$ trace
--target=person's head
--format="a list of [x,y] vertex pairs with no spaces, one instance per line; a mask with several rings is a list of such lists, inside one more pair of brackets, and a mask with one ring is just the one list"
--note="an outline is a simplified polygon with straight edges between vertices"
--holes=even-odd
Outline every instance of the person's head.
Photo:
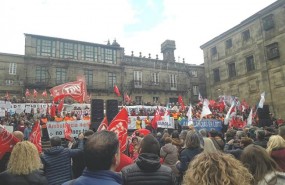
[[159,155],[160,149],[160,145],[158,141],[153,135],[149,134],[150,135],[145,136],[141,142],[140,146],[139,153],[150,153],[154,154]]
[[84,138],[88,138],[94,134],[94,131],[92,130],[86,130],[88,131],[84,132]]
[[285,138],[285,124],[284,126],[280,126],[278,129],[278,133],[284,140]]
[[240,160],[244,165],[250,172],[253,176],[254,177],[253,182],[253,184],[255,184],[264,178],[266,174],[270,172],[275,171],[278,169],[278,165],[276,163],[270,156],[266,151],[265,149],[260,146],[252,144],[248,146],[243,150]]
[[135,134],[135,136],[139,137],[140,136],[140,132],[136,131]]
[[200,133],[202,137],[207,137],[207,130],[206,129],[203,129],[199,130],[199,132]]
[[133,145],[137,145],[138,143],[139,142],[137,137],[133,137],[132,139],[132,143]]
[[119,141],[117,136],[116,133],[105,130],[102,131],[98,132],[97,132],[93,134],[93,135],[89,137],[84,150],[85,161],[89,161],[86,164],[87,169],[92,171],[101,170],[113,170],[119,165],[120,161]]
[[186,136],[185,143],[186,148],[196,148],[200,147],[200,139],[198,134],[194,131],[189,131]]
[[259,140],[264,140],[265,136],[265,131],[263,130],[257,130],[256,133],[256,139]]
[[179,139],[179,132],[176,130],[174,130],[171,135],[172,138],[176,138]]
[[217,131],[213,129],[209,132],[209,134],[211,137],[215,137],[219,136],[219,135],[218,131]]
[[268,143],[267,144],[267,149],[266,149],[269,154],[273,151],[272,150],[280,148],[285,148],[285,141],[281,136],[277,135],[272,135],[269,139]]
[[15,137],[21,141],[23,141],[24,138],[24,134],[20,131],[14,131],[13,134]]
[[188,131],[186,130],[182,130],[179,136],[181,140],[182,139],[184,142]]
[[185,174],[184,181],[186,185],[209,185],[207,184],[216,185],[226,184],[235,185],[249,185],[252,178],[252,176],[247,169],[243,166],[241,162],[236,159],[231,155],[218,152],[210,153],[205,153],[203,152],[195,157],[191,162],[188,169]]
[[166,137],[165,140],[165,144],[172,143],[172,141],[171,137]]
[[244,131],[240,131],[240,130],[236,132],[236,135],[237,139],[241,139],[242,137],[246,137],[247,136],[245,132]]
[[61,146],[61,138],[58,136],[54,136],[50,138],[50,142],[52,147],[57,146]]
[[240,141],[240,146],[243,148],[253,143],[253,140],[251,138],[247,137],[242,137]]
[[38,170],[42,167],[38,151],[34,144],[28,141],[21,141],[23,142],[18,142],[13,148],[8,164],[7,169],[8,172],[15,175],[26,175],[31,173],[36,170]]

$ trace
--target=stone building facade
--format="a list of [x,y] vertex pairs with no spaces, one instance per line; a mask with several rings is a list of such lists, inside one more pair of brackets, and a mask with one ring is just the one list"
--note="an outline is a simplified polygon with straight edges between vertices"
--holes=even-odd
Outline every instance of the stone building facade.
[[[124,54],[124,49],[114,39],[113,43],[99,44],[59,38],[29,34],[25,34],[25,55],[0,54],[0,71],[2,65],[5,70],[5,74],[1,74],[0,79],[3,79],[3,83],[9,80],[13,80],[13,85],[5,83],[0,91],[3,97],[8,90],[12,96],[23,97],[26,89],[36,89],[39,93],[38,99],[51,100],[51,97],[40,97],[42,92],[56,86],[67,82],[76,81],[77,76],[85,76],[87,87],[87,91],[93,99],[117,99],[123,103],[123,93],[127,93],[132,99],[134,104],[145,104],[156,105],[177,102],[178,95],[182,95],[183,99],[186,104],[198,101],[198,94],[206,95],[206,85],[204,75],[204,66],[175,62],[175,57],[174,52],[176,48],[175,41],[167,40],[161,45],[161,51],[163,54],[163,59],[151,58],[150,54],[146,57],[141,54],[138,56]],[[8,74],[6,69],[15,62],[16,64],[17,74]],[[122,96],[117,98],[113,90],[114,85],[117,85],[122,95]]]
[[255,105],[259,102],[261,93],[266,92],[265,104],[269,104],[270,112],[274,112],[276,116],[285,117],[285,99],[282,97],[285,92],[285,4],[285,0],[279,0],[256,13],[231,29],[214,38],[201,46],[204,54],[204,64],[205,68],[207,93],[208,97],[215,98],[221,95],[233,95],[246,100],[251,105]]

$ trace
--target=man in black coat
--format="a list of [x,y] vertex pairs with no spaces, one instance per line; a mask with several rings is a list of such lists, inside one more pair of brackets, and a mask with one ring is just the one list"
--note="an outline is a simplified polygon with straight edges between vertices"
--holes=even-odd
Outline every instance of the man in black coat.
[[160,164],[160,156],[159,158],[160,147],[159,143],[156,138],[152,135],[148,135],[143,138],[139,152],[139,156],[135,164],[130,165],[122,169],[123,185],[155,185],[159,184],[160,185],[176,185],[176,179],[174,174],[171,168]]

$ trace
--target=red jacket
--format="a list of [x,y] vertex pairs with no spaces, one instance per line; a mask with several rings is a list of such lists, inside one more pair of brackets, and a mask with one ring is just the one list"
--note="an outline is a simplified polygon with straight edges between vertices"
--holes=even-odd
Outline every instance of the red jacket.
[[285,171],[285,148],[283,148],[276,150],[272,150],[271,155],[271,156],[282,170],[284,173]]

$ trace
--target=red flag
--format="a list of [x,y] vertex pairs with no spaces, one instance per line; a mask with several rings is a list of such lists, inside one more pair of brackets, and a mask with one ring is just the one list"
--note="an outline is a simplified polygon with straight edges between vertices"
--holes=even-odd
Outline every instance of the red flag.
[[7,91],[5,97],[8,101],[10,98],[10,96],[8,92]]
[[99,126],[97,130],[97,132],[100,131],[109,129],[108,128],[108,121],[106,115],[103,120]]
[[40,124],[38,121],[36,121],[33,127],[29,137],[29,141],[33,143],[37,148],[39,153],[42,153],[41,137],[41,133]]
[[38,93],[34,88],[33,93],[34,98],[36,98]]
[[43,91],[42,96],[47,97],[47,91],[45,91],[47,90]]
[[71,126],[67,123],[65,123],[64,126],[64,133],[65,139],[70,140],[68,141],[72,141],[72,136],[71,138],[72,131]]
[[0,161],[6,152],[11,152],[14,145],[18,142],[19,142],[21,141],[12,134],[8,132],[5,128],[1,127],[0,128],[2,128],[2,131],[0,133]]
[[127,93],[126,94],[125,92],[124,97],[125,102],[129,103],[130,101],[131,103],[131,98],[129,97]]
[[118,97],[121,96],[120,92],[116,84],[114,87],[114,91]]
[[51,105],[50,112],[51,117],[54,117],[56,114],[56,105],[54,103]]
[[51,89],[50,90],[51,96],[53,96],[55,102],[55,99],[61,99],[66,96],[69,96],[75,100],[79,102],[83,102],[84,98],[85,91],[84,88],[85,83],[82,81],[77,81],[73,82],[70,82],[54,87]]
[[178,102],[180,105],[183,111],[184,109],[185,111],[185,105],[182,99],[182,96],[180,94],[178,97]]
[[118,136],[118,137],[120,144],[120,148],[121,152],[125,151],[127,146],[126,147],[127,140],[128,122],[128,113],[126,109],[124,108],[121,109],[121,110],[115,117],[110,124],[108,128],[109,131],[111,131],[115,132]]
[[151,124],[154,129],[157,129],[157,121],[158,121],[162,120],[162,118],[159,112],[159,110],[156,110],[156,112],[153,119],[152,118]]
[[64,105],[64,99],[61,99],[59,104],[58,107],[58,112],[62,112]]
[[27,96],[25,97],[30,96],[30,94],[29,89],[26,89],[25,96]]

